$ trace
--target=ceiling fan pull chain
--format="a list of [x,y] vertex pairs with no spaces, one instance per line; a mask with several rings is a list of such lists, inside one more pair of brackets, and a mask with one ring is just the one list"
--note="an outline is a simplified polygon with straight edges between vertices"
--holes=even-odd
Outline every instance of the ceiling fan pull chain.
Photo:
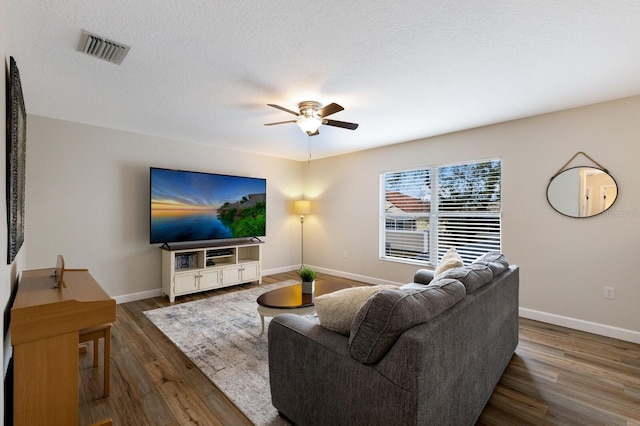
[[308,140],[308,165],[310,165],[311,155],[311,151],[310,140]]

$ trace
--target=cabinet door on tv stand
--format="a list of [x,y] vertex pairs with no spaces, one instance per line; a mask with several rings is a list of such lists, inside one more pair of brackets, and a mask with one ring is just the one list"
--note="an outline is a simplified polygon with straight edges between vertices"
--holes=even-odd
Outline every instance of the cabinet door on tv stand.
[[198,289],[198,274],[194,272],[190,273],[180,274],[174,274],[174,294],[180,294],[187,293],[195,291]]
[[238,283],[240,282],[240,267],[236,265],[232,266],[226,267],[222,269],[222,285],[228,285]]
[[208,270],[201,272],[200,277],[200,283],[199,287],[201,290],[212,289],[221,286],[220,277],[220,270]]
[[252,281],[259,280],[260,276],[260,268],[259,263],[247,263],[242,266],[242,276],[241,278],[242,282],[247,282]]

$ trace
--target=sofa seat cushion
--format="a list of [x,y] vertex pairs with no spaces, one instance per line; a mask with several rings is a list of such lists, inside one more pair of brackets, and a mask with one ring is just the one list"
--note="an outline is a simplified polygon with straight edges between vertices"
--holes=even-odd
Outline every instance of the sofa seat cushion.
[[491,281],[494,275],[492,270],[488,265],[472,263],[472,264],[458,268],[451,269],[445,272],[436,279],[437,280],[445,278],[455,279],[461,282],[465,287],[467,293],[470,293],[481,287]]
[[447,278],[437,280],[421,289],[392,290],[384,290],[379,292],[367,299],[358,312],[352,323],[349,343],[350,355],[355,359],[365,364],[377,363],[388,351],[404,331],[418,324],[427,322],[458,302],[466,295],[465,286],[458,280]]
[[392,285],[376,285],[372,286],[362,286],[343,289],[330,293],[315,297],[314,302],[316,308],[316,312],[321,325],[325,328],[348,336],[349,335],[352,322],[357,312],[365,301],[374,294],[385,289],[396,289],[399,287]]

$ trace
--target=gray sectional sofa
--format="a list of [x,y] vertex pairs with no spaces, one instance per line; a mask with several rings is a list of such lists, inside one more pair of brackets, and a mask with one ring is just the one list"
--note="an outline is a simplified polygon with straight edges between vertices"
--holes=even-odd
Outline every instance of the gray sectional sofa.
[[297,425],[471,425],[477,420],[513,354],[518,342],[518,302],[519,270],[517,266],[509,266],[503,255],[493,252],[469,265],[448,270],[434,279],[432,271],[420,270],[414,275],[414,282],[394,290],[383,290],[367,299],[356,313],[348,336],[324,328],[319,322],[292,314],[280,315],[272,320],[269,327],[268,344],[269,368],[272,402],[281,415]]

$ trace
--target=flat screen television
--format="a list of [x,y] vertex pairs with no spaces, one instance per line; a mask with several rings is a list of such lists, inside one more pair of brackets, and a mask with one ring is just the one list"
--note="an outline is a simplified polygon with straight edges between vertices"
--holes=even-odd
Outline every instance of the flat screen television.
[[150,243],[178,243],[211,240],[252,238],[266,236],[266,179],[167,169],[150,167]]

